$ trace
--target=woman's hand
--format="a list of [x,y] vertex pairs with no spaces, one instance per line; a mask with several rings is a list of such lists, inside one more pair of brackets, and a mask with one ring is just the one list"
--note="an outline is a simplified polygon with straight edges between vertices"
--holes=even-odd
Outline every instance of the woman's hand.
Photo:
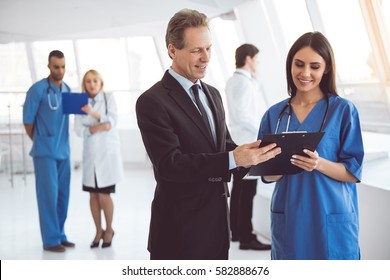
[[92,110],[93,111],[92,107],[88,104],[85,105],[81,107],[81,111],[85,112],[87,114],[91,114]]
[[89,127],[89,129],[91,133],[92,134],[93,134],[99,131],[109,131],[111,128],[112,127],[110,122],[106,122],[104,123],[100,123]]
[[316,151],[313,152],[306,149],[305,148],[304,153],[308,155],[309,157],[302,156],[298,155],[293,155],[291,159],[291,163],[309,172],[316,170],[333,179],[344,182],[357,182],[359,181],[353,174],[349,172],[343,164],[339,162],[333,162],[324,158],[320,157]]
[[309,156],[309,157],[298,155],[293,155],[291,159],[291,163],[309,172],[313,171],[313,170],[317,169],[319,162],[320,158],[317,151],[312,152],[312,151],[305,149],[302,151]]
[[267,175],[263,176],[263,179],[268,182],[275,182],[280,180],[283,176],[284,175]]
[[111,124],[110,122],[107,122],[100,124],[100,130],[105,131],[109,131],[111,128]]
[[87,104],[83,106],[82,105],[81,110],[92,117],[98,121],[100,121],[100,115],[97,111],[93,110],[93,108],[88,104]]

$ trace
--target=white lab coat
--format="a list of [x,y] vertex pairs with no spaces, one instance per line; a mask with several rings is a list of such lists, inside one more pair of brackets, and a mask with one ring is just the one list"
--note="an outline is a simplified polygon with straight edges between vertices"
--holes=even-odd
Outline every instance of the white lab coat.
[[241,69],[236,69],[233,75],[228,80],[225,88],[228,111],[228,127],[233,140],[239,145],[250,143],[256,141],[262,116],[265,113],[266,107],[265,101],[260,89],[258,82],[254,79],[248,71]]
[[[114,96],[112,94],[100,92],[93,98],[96,102],[93,109],[101,115],[100,123],[107,122],[111,122],[111,129],[108,131],[102,131],[92,134],[89,131],[89,127],[93,125],[98,124],[97,120],[88,115],[75,115],[75,131],[78,136],[83,137],[83,185],[91,187],[95,187],[94,173],[96,176],[97,183],[99,187],[107,187],[118,183],[123,177],[123,166],[120,149],[120,141],[118,132],[116,128],[117,120],[117,108]],[[91,104],[92,99],[89,99],[89,104]],[[107,97],[105,102],[104,95]],[[107,114],[106,112],[107,105]]]

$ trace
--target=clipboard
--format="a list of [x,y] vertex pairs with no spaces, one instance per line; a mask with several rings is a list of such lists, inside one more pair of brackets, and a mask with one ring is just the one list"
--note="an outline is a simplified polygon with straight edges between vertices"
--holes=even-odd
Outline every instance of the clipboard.
[[84,105],[88,104],[88,94],[86,93],[72,93],[68,92],[70,93],[62,93],[62,99],[63,113],[66,114],[87,114],[80,109]]
[[290,163],[291,156],[295,154],[306,156],[303,152],[303,149],[307,149],[313,151],[316,149],[322,138],[325,132],[286,132],[288,133],[276,134],[265,134],[260,145],[262,147],[272,143],[276,143],[282,149],[282,153],[267,161],[251,167],[249,175],[253,176],[276,175],[288,175],[301,173],[304,170]]

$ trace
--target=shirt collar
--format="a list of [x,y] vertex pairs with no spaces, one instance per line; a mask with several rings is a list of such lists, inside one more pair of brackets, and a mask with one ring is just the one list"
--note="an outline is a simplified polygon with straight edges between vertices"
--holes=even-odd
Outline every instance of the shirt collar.
[[[168,71],[180,84],[189,94],[191,88],[194,84],[193,82],[184,77],[180,75],[171,68],[173,67],[170,67]],[[199,79],[194,83],[197,84],[202,90],[202,87]]]
[[250,72],[240,68],[239,68],[235,70],[236,73],[241,74],[251,79],[252,79],[252,76]]

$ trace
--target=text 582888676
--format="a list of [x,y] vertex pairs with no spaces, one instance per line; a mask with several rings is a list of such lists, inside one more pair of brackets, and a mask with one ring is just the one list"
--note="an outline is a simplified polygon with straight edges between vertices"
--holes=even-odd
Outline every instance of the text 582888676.
[[230,267],[216,267],[215,270],[215,275],[235,275],[233,276],[241,275],[268,275],[269,273],[268,267],[263,267],[259,266],[257,267],[253,267],[233,266],[234,267],[228,266]]

